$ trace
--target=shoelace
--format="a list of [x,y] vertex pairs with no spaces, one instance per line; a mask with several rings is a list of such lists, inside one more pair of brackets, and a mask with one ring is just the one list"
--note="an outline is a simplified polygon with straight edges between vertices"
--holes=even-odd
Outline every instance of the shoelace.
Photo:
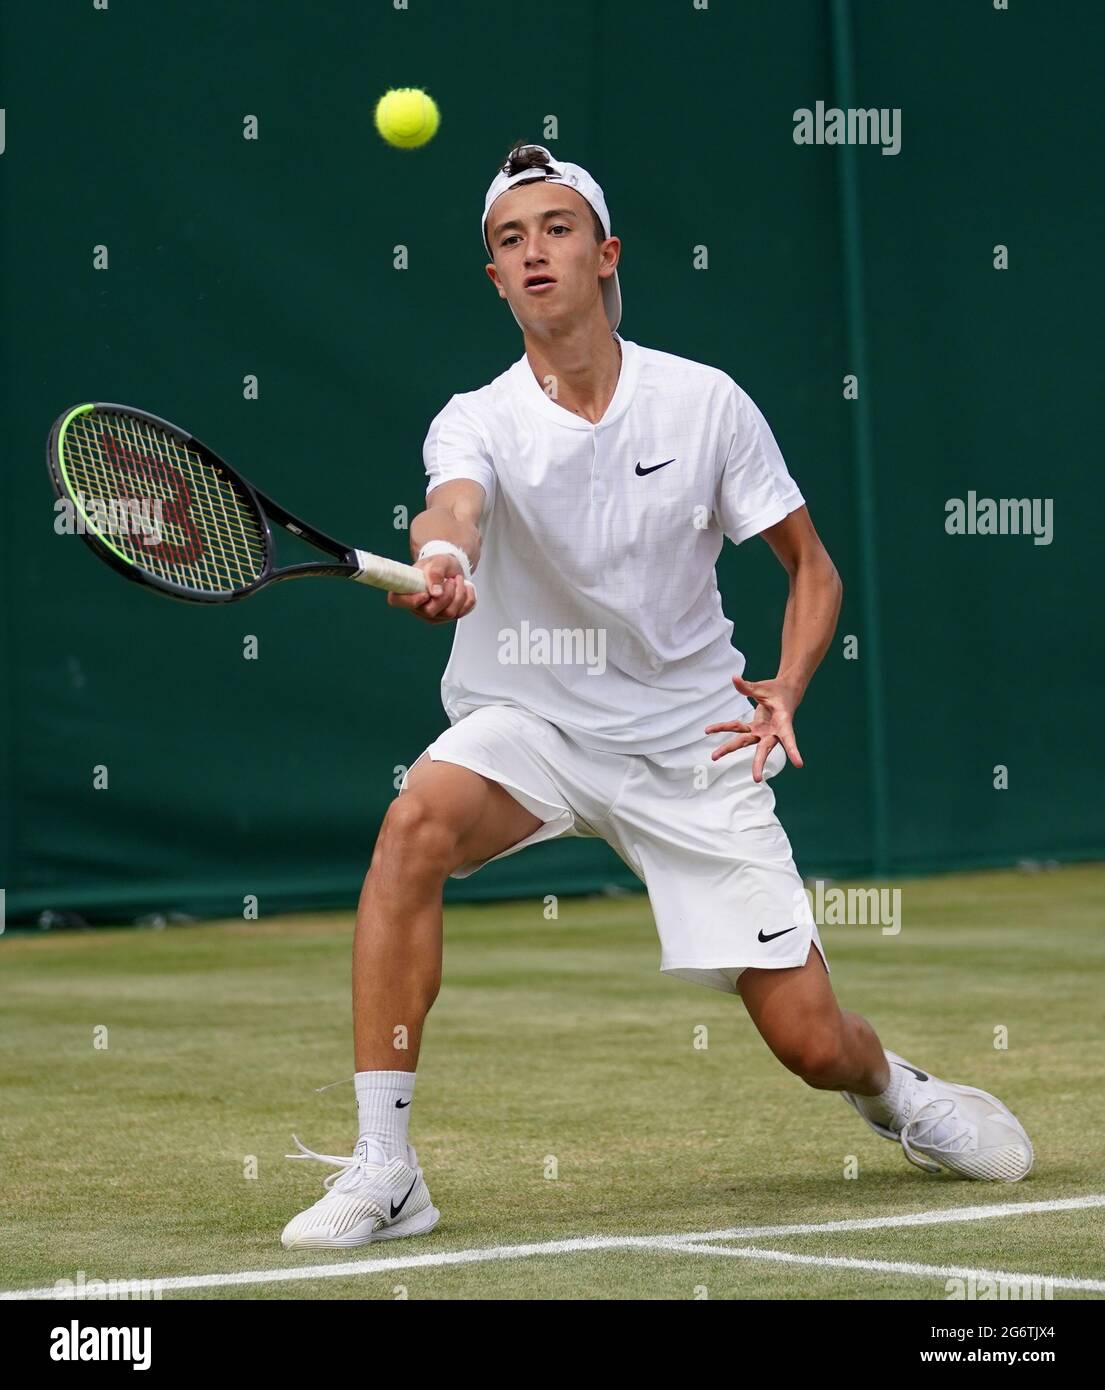
[[[339,1156],[322,1154],[309,1149],[293,1133],[293,1139],[301,1152],[284,1156],[290,1159],[311,1159],[335,1165],[341,1170],[330,1174],[323,1181],[324,1188],[328,1191],[348,1175],[354,1174],[358,1180],[361,1174],[356,1170],[367,1169],[370,1165],[363,1164],[355,1155]],[[340,1186],[336,1190],[344,1190]]]
[[[942,1153],[957,1154],[964,1152],[964,1144],[970,1145],[971,1137],[970,1128],[964,1127],[941,1142],[935,1142],[935,1130],[938,1122],[948,1119],[956,1109],[955,1100],[945,1097],[932,1099],[921,1106],[917,1113],[904,1125],[899,1135],[907,1159],[916,1166],[930,1172],[941,1172],[941,1165],[925,1159],[914,1152],[910,1145],[911,1136],[918,1143]],[[948,1107],[941,1112],[937,1112],[937,1107]]]

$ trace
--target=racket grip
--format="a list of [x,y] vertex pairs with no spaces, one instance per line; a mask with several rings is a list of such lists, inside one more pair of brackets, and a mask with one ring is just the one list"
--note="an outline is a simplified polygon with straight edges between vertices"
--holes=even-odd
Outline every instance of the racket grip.
[[413,566],[360,550],[353,550],[352,557],[359,570],[351,576],[354,581],[396,593],[412,594],[426,592],[427,585],[424,573]]

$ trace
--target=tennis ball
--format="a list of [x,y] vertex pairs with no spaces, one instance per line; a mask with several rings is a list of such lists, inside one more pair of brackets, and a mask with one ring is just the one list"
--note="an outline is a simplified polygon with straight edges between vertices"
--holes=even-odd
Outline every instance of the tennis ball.
[[382,138],[395,148],[408,149],[420,147],[429,141],[439,128],[440,116],[436,103],[426,92],[417,88],[391,89],[380,99],[375,108],[375,125]]

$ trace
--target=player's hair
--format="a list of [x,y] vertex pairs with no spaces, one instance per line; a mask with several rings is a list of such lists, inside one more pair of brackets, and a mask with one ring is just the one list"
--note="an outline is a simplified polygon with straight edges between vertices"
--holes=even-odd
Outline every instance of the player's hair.
[[[524,141],[520,140],[514,143],[501,166],[503,172],[510,176],[520,173],[527,169],[542,169],[548,166],[548,157],[541,148]],[[587,204],[591,213],[595,240],[599,244],[606,239],[606,234],[596,211]]]

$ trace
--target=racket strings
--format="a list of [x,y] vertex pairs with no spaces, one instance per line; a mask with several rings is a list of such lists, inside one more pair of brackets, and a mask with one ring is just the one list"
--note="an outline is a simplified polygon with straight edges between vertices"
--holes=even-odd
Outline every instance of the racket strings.
[[249,586],[263,574],[268,554],[267,537],[250,498],[222,471],[166,431],[133,416],[92,411],[71,420],[62,443],[64,471],[88,526],[127,561],[157,577],[185,587],[212,592],[232,592]]

